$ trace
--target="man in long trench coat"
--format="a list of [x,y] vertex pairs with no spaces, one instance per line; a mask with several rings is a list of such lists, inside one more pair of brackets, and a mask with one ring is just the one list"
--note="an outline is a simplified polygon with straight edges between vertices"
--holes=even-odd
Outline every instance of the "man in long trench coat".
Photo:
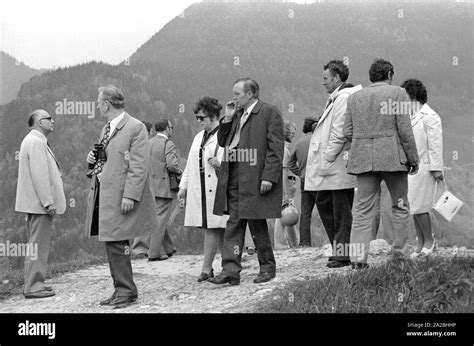
[[214,205],[214,214],[218,215],[229,214],[229,219],[226,225],[222,258],[223,273],[207,281],[217,284],[229,283],[234,286],[240,284],[241,259],[247,221],[257,249],[260,271],[253,283],[267,282],[275,277],[276,264],[271,245],[266,218],[281,218],[282,184],[282,165],[284,145],[283,123],[281,115],[277,108],[259,100],[259,86],[254,80],[247,78],[236,80],[233,89],[234,99],[226,104],[225,115],[221,121],[218,136],[219,145],[225,148],[218,179],[218,183]]
[[87,162],[94,165],[94,169],[87,174],[92,177],[86,216],[86,227],[87,237],[99,235],[99,240],[105,242],[106,251],[115,290],[111,297],[100,302],[100,305],[113,306],[118,309],[134,303],[138,296],[137,288],[134,282],[130,256],[131,252],[131,245],[128,241],[157,228],[156,218],[154,212],[154,202],[149,181],[150,162],[148,133],[144,124],[124,111],[124,96],[121,90],[113,86],[108,86],[99,89],[97,106],[102,116],[109,120],[102,130],[99,143],[103,145],[106,156],[106,161],[92,151],[87,155]]

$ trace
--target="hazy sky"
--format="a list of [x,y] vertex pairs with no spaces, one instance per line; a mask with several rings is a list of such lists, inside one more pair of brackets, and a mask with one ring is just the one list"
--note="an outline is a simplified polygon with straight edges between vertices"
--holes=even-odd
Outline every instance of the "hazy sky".
[[[170,1],[146,0],[62,0],[0,0],[0,49],[33,68],[47,68],[69,66],[93,60],[103,61],[113,64],[119,63],[131,55],[155,33],[171,20],[182,13],[185,8],[200,0],[174,0]],[[310,0],[296,0],[297,3],[314,2]]]
[[2,0],[0,6],[1,28],[0,49],[28,65],[35,68],[50,68],[54,66],[68,66],[93,60],[99,60],[114,64],[121,62],[132,54],[155,33],[159,31],[167,22],[180,15],[187,6],[200,1],[192,0],[155,1],[151,0],[82,0],[78,1],[66,0]]

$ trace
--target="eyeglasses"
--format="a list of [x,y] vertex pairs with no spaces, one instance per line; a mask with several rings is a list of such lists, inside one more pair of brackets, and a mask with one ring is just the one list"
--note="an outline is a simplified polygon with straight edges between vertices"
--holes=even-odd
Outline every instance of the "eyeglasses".
[[52,117],[47,117],[39,119],[39,121],[44,120],[52,121],[53,120]]
[[209,117],[207,115],[203,116],[197,115],[195,116],[196,118],[196,120],[201,121],[203,121],[203,119]]

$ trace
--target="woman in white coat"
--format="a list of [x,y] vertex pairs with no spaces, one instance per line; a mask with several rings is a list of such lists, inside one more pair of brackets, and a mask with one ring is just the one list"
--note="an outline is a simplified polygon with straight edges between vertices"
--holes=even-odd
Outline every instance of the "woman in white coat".
[[414,79],[408,79],[400,87],[405,88],[411,100],[410,108],[411,120],[415,140],[420,161],[419,166],[419,170],[417,174],[408,176],[408,197],[410,208],[410,212],[414,217],[414,221],[418,242],[418,247],[412,255],[412,257],[416,257],[420,255],[429,255],[435,249],[436,243],[433,237],[430,217],[429,212],[431,210],[434,192],[436,183],[443,180],[443,158],[442,153],[443,149],[442,130],[442,126],[440,118],[436,112],[427,105],[427,92],[425,87],[421,81]]
[[217,136],[220,112],[223,106],[216,99],[206,96],[197,101],[194,110],[197,121],[203,129],[195,137],[190,149],[186,166],[179,187],[178,200],[186,199],[184,226],[198,227],[204,230],[204,261],[201,273],[198,278],[198,282],[205,281],[214,276],[212,264],[218,248],[222,251],[224,233],[228,216],[218,216],[213,214],[214,202],[218,177],[218,172],[224,149],[218,145]]

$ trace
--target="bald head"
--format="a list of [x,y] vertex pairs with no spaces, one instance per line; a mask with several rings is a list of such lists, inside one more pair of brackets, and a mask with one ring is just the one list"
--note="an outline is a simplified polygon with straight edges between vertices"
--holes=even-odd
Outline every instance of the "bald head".
[[54,126],[55,120],[44,110],[40,109],[32,112],[29,117],[28,121],[28,125],[35,130],[39,131],[46,136],[50,133],[54,131]]
[[49,115],[45,110],[39,109],[34,111],[33,111],[30,115],[28,119],[28,126],[31,127],[38,123],[38,119],[49,117]]

